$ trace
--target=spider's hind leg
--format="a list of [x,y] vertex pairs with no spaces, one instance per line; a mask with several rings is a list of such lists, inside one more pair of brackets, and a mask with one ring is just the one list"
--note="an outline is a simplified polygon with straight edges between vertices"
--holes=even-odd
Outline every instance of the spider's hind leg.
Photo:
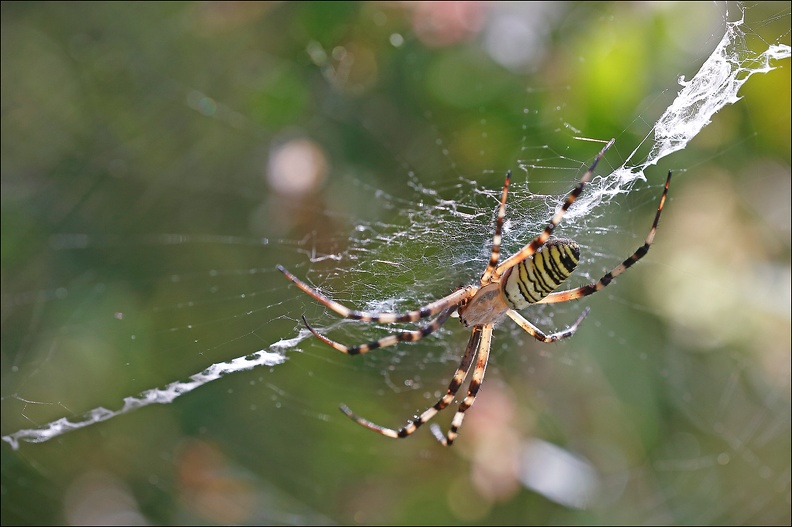
[[601,150],[573,190],[568,193],[564,202],[557,210],[543,231],[518,252],[512,255],[494,269],[492,273],[496,279],[501,277],[507,270],[534,255],[537,251],[550,237],[556,227],[561,221],[566,213],[582,192],[585,186],[592,176],[599,162],[606,152],[614,143],[616,139],[611,139]]
[[612,283],[615,278],[635,264],[648,253],[653,243],[663,209],[666,202],[672,176],[672,172],[669,171],[661,198],[652,225],[643,245],[639,247],[634,253],[596,282],[584,286],[569,290],[556,292],[550,294],[538,302],[543,304],[564,302],[576,299],[596,293]]

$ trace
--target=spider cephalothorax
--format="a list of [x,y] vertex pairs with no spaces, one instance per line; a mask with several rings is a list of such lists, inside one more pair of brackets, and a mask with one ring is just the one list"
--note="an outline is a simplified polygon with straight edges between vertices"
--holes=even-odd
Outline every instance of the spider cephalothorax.
[[471,328],[471,336],[460,364],[453,376],[445,395],[432,406],[397,430],[383,427],[358,416],[342,404],[341,411],[361,425],[388,437],[399,438],[409,436],[452,402],[472,367],[473,371],[466,397],[461,402],[448,432],[444,435],[436,424],[431,427],[434,435],[443,445],[450,446],[456,438],[466,410],[473,404],[483,379],[489,355],[494,324],[506,315],[538,341],[551,342],[571,336],[590,310],[585,308],[574,324],[559,332],[546,334],[517,312],[534,304],[558,303],[576,299],[595,293],[610,284],[614,278],[645,256],[653,241],[668,192],[671,176],[669,172],[652,226],[644,244],[629,257],[596,282],[581,287],[558,292],[554,291],[571,275],[577,265],[580,253],[579,245],[571,240],[551,237],[552,233],[591,177],[599,161],[615,140],[611,140],[605,146],[553,216],[543,231],[519,251],[499,264],[499,256],[510,178],[510,172],[506,176],[497,216],[490,259],[478,285],[472,285],[458,289],[449,295],[416,310],[400,314],[363,312],[350,309],[326,297],[298,279],[280,265],[279,270],[300,289],[343,317],[368,322],[390,323],[399,322],[413,322],[436,315],[427,325],[416,330],[402,331],[369,343],[351,347],[336,342],[317,332],[302,318],[309,330],[321,340],[341,352],[353,355],[405,341],[416,341],[438,330],[452,314],[457,313],[463,325]]

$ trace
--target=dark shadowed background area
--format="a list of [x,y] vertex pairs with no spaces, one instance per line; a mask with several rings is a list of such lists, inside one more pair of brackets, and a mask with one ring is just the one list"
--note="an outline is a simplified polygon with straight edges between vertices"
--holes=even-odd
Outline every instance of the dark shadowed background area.
[[[603,143],[617,138],[597,172],[603,176],[652,147],[652,126],[719,43],[727,23],[743,17],[747,54],[790,43],[790,3],[729,4],[693,3],[252,3],[2,3],[2,426],[3,438],[65,418],[77,421],[96,408],[120,411],[126,398],[188,379],[212,366],[263,350],[276,358],[262,366],[225,375],[165,404],[154,404],[38,443],[2,441],[2,524],[712,524],[788,524],[790,517],[790,59],[765,74],[755,74],[687,147],[646,169],[646,179],[602,202],[561,225],[585,250],[575,286],[595,280],[644,242],[668,169],[676,174],[655,244],[648,256],[606,290],[582,301],[524,313],[548,331],[569,325],[586,305],[593,311],[573,339],[552,345],[538,344],[507,320],[496,329],[488,377],[453,449],[443,449],[425,428],[399,442],[363,430],[336,410],[341,402],[384,426],[398,427],[443,394],[468,338],[454,319],[436,336],[349,359],[303,332],[302,313],[340,342],[360,343],[384,336],[390,327],[345,323],[282,278],[277,263],[349,305],[386,310],[414,308],[477,278],[487,262],[493,215],[506,169],[515,174],[504,249],[509,255],[542,229],[551,209],[574,184]],[[444,430],[454,410],[437,418]]]

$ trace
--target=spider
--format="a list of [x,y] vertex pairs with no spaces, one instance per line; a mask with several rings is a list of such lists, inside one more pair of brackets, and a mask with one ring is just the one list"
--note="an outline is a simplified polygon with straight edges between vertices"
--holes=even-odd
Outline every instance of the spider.
[[364,322],[392,323],[399,322],[414,322],[437,315],[428,324],[415,330],[402,331],[365,344],[349,347],[332,340],[317,331],[302,317],[307,328],[320,340],[347,355],[357,355],[404,341],[414,342],[435,332],[456,312],[463,325],[471,328],[471,335],[462,359],[451,380],[446,393],[432,406],[397,430],[383,427],[356,415],[345,405],[341,405],[340,410],[358,424],[390,438],[406,438],[452,403],[475,362],[466,397],[461,402],[446,434],[435,423],[429,428],[443,446],[451,446],[457,437],[466,412],[474,403],[483,381],[490,351],[494,325],[506,315],[537,340],[548,343],[572,336],[590,310],[587,306],[572,325],[556,333],[546,334],[517,312],[533,304],[544,304],[564,302],[587,296],[603,289],[615,278],[646,255],[653,241],[668,192],[671,176],[669,172],[653,223],[644,244],[625,260],[596,282],[569,290],[555,291],[570,275],[578,264],[580,249],[575,241],[563,238],[550,238],[553,232],[591,177],[599,161],[614,142],[612,138],[598,154],[579,182],[556,211],[543,231],[519,251],[499,263],[500,247],[511,173],[507,172],[497,215],[490,259],[478,285],[469,285],[413,311],[402,313],[376,313],[353,310],[323,295],[303,282],[278,264],[278,269],[301,290],[343,317]]

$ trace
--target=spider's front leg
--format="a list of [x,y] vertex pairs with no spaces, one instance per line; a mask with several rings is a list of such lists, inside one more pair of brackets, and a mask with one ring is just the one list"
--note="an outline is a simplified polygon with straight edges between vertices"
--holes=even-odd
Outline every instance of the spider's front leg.
[[478,331],[480,336],[476,351],[477,357],[476,363],[466,396],[460,404],[458,409],[452,421],[447,434],[443,435],[439,426],[435,424],[431,428],[434,435],[443,446],[451,446],[458,435],[458,432],[464,419],[465,413],[474,403],[484,378],[490,352],[493,327],[492,323],[482,326],[477,326],[473,328],[474,336]]
[[400,322],[414,322],[437,314],[452,306],[456,306],[473,296],[478,288],[471,286],[459,289],[444,297],[418,309],[402,313],[377,313],[355,310],[341,304],[327,297],[297,278],[282,266],[277,264],[278,270],[301,290],[316,300],[345,318],[367,322],[391,323]]
[[[384,427],[356,415],[345,404],[340,407],[341,411],[350,418],[362,426],[385,436],[393,438],[403,438],[412,434],[422,425],[433,418],[441,411],[451,404],[468,373],[474,358],[481,347],[482,335],[482,328],[478,326],[473,328],[465,353],[447,388],[447,393],[432,406],[397,430]],[[449,442],[444,437],[441,442],[448,447],[456,436],[456,431],[461,423],[460,417],[459,422],[454,430],[454,435]],[[489,333],[488,340],[491,336],[491,328]],[[478,371],[480,359],[476,368]],[[467,398],[471,396],[469,390]]]
[[303,321],[306,326],[317,338],[341,352],[350,355],[364,354],[372,350],[393,345],[403,341],[415,342],[437,331],[457,309],[455,305],[444,311],[437,317],[425,326],[421,327],[417,330],[410,330],[399,332],[365,344],[349,347],[332,340],[315,330],[308,322],[304,315],[302,317]]

